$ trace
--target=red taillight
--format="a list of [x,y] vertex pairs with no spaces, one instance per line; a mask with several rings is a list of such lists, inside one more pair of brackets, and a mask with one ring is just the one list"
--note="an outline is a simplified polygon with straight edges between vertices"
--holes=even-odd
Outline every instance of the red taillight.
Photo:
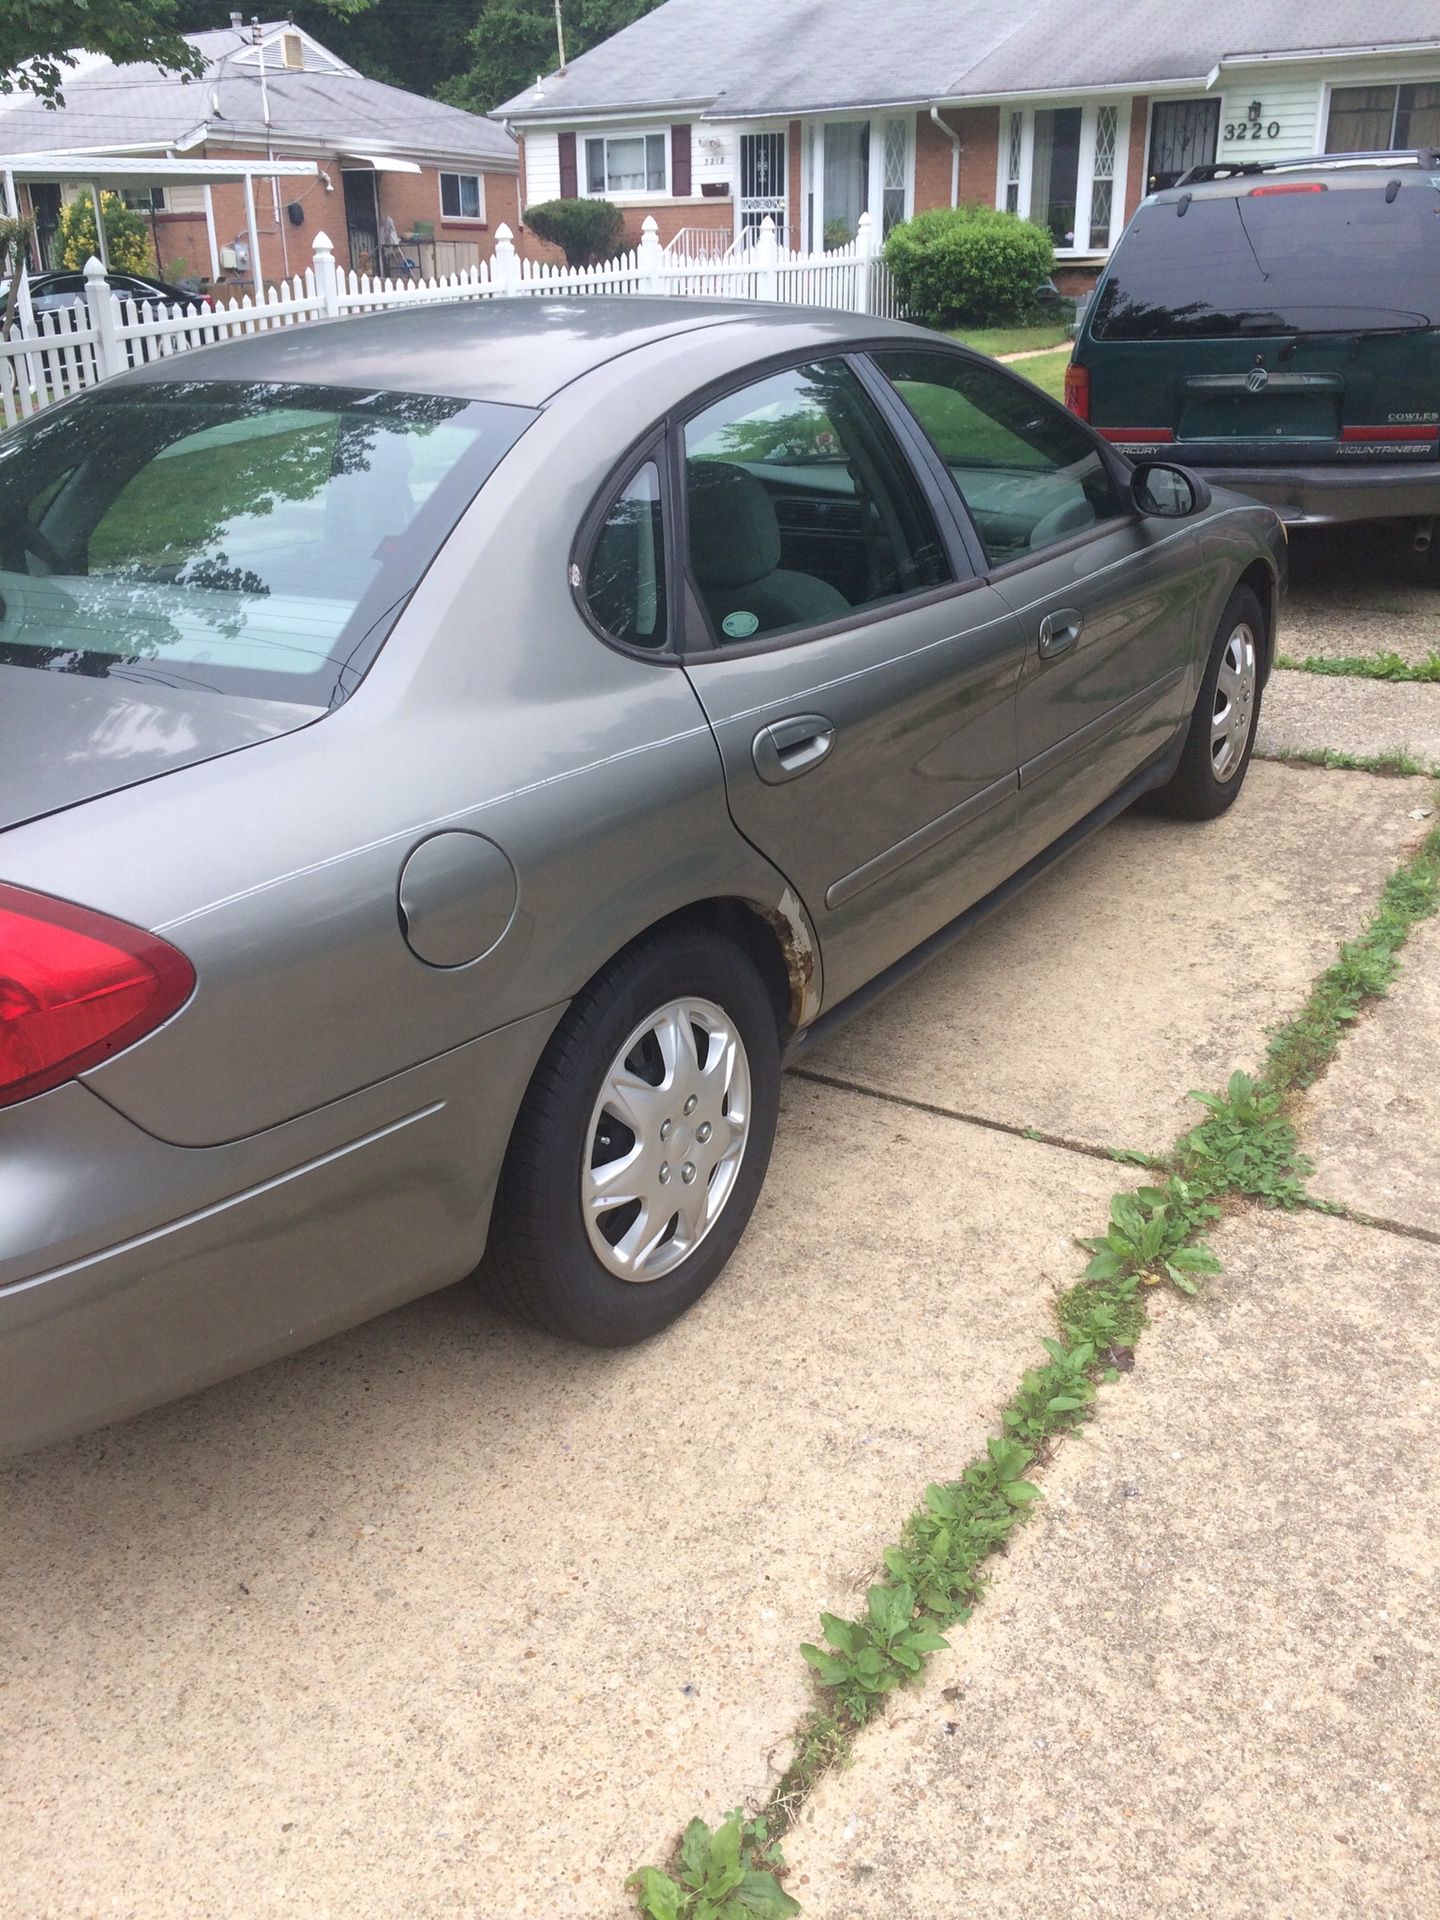
[[1104,427],[1098,429],[1102,437],[1115,444],[1144,446],[1171,444],[1175,438],[1173,430],[1166,428],[1146,428]]
[[1293,194],[1304,194],[1324,192],[1328,190],[1325,184],[1320,182],[1289,182],[1261,185],[1250,189],[1247,197],[1262,197]]
[[212,296],[206,295],[201,295],[201,302],[203,309],[207,311],[212,311],[216,310],[216,303]]
[[1073,363],[1066,367],[1064,382],[1064,399],[1066,407],[1084,421],[1090,418],[1090,373],[1087,367]]
[[1346,426],[1341,432],[1341,441],[1347,443],[1375,441],[1393,443],[1432,442],[1440,438],[1440,425],[1433,424],[1417,425]]
[[196,982],[193,967],[184,954],[153,934],[113,918],[27,889],[0,884],[0,1108],[49,1090],[95,1066],[163,1023],[186,1002]]

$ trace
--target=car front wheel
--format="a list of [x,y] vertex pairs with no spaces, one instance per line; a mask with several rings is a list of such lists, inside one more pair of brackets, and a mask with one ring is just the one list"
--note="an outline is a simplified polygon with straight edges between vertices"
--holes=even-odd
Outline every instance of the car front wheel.
[[1252,756],[1261,703],[1265,617],[1258,597],[1249,587],[1238,588],[1225,606],[1205,671],[1179,766],[1169,783],[1153,796],[1159,810],[1190,819],[1211,819],[1228,809],[1239,795]]
[[503,1169],[482,1277],[499,1305],[549,1331],[596,1346],[625,1345],[660,1332],[700,1297],[726,1265],[751,1216],[768,1167],[778,1108],[780,1044],[776,1016],[764,984],[747,958],[713,934],[689,930],[650,935],[618,958],[577,996],[545,1050],[518,1117]]

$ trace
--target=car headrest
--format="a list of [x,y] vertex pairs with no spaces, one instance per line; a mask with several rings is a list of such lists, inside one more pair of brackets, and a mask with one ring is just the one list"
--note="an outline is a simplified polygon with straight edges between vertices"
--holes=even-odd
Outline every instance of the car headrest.
[[742,468],[716,459],[688,463],[687,480],[691,559],[697,579],[702,587],[716,588],[744,586],[775,571],[781,558],[781,539],[774,507],[762,483]]

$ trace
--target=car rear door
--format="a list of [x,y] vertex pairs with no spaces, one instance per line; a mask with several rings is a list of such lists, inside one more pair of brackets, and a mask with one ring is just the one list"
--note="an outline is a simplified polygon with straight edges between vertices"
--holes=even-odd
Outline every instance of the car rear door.
[[1199,550],[1191,533],[1138,517],[1125,501],[1096,438],[1035,387],[972,355],[935,348],[877,350],[872,359],[919,421],[970,513],[992,585],[1020,622],[1023,664],[1016,710],[1020,797],[1016,857],[1026,861],[1109,797],[1174,735],[1186,711],[1195,643],[1193,577]]
[[827,1006],[843,998],[989,891],[1012,869],[1018,783],[1015,706],[1022,650],[1020,625],[1003,597],[973,573],[953,518],[847,360],[837,357],[779,370],[714,397],[679,429],[674,450],[683,478],[688,614],[686,669],[720,745],[731,814],[741,832],[789,878],[811,912],[822,942]]

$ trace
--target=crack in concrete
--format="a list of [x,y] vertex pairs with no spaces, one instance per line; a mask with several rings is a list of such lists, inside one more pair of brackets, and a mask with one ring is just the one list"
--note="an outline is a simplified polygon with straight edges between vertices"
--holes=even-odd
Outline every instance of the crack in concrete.
[[1035,1143],[1044,1144],[1114,1164],[1139,1164],[1129,1159],[1118,1161],[1115,1152],[1103,1146],[894,1093],[797,1065],[789,1070],[792,1076],[836,1090],[849,1092],[936,1117],[945,1118]]

